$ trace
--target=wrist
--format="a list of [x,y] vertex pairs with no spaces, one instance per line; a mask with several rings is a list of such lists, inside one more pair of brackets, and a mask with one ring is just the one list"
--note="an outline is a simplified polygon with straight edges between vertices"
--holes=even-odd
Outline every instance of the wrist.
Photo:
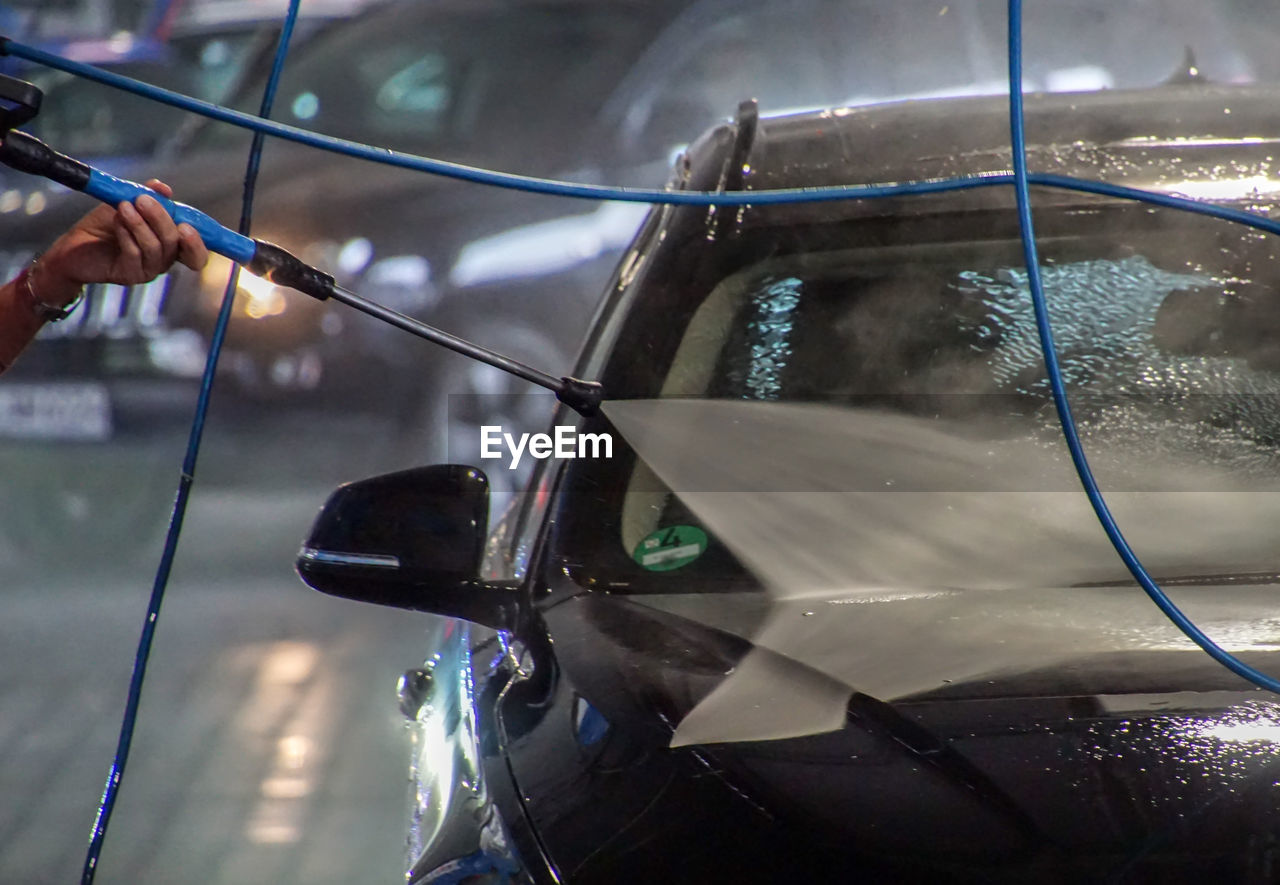
[[79,283],[72,282],[68,298],[67,282],[56,275],[52,276],[41,274],[42,283],[36,283],[37,275],[43,266],[42,257],[38,254],[14,282],[18,296],[24,300],[32,315],[41,322],[56,322],[62,320],[78,306],[83,297],[84,289]]
[[60,265],[55,256],[46,253],[35,257],[28,269],[28,282],[33,298],[37,301],[51,307],[65,307],[79,299],[83,287],[82,283],[69,277],[60,270]]

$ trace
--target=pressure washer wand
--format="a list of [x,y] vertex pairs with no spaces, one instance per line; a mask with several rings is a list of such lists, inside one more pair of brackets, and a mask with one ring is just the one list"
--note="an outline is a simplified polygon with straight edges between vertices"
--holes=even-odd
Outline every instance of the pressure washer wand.
[[385,307],[336,285],[333,276],[309,265],[278,245],[234,232],[199,210],[171,199],[134,182],[120,179],[53,150],[38,138],[12,128],[32,118],[38,109],[41,96],[38,88],[13,78],[0,77],[0,162],[20,171],[41,176],[115,206],[147,194],[161,203],[176,222],[189,224],[199,233],[208,248],[240,264],[254,274],[324,301],[330,297],[412,334],[551,390],[561,402],[583,415],[595,414],[603,395],[600,384],[565,376],[555,377]]
[[568,376],[556,377],[395,311],[331,283],[328,296],[360,311],[417,336],[555,392],[559,400],[584,416],[590,416],[596,412],[603,398],[603,387],[597,382],[586,381]]

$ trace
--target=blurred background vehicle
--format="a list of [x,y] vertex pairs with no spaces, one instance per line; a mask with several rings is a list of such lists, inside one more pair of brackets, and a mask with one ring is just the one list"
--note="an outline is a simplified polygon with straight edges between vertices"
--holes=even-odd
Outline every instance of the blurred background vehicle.
[[[168,43],[174,18],[182,9],[184,0],[157,0],[150,4],[118,4],[105,0],[68,0],[45,7],[11,6],[0,7],[0,34],[67,58],[149,81],[194,88],[199,78],[185,76],[186,70],[180,67],[171,74],[169,70],[184,63],[174,56]],[[171,114],[138,100],[118,99],[119,93],[23,59],[7,55],[0,58],[0,70],[31,81],[47,94],[54,92],[54,114],[36,118],[27,129],[40,137],[73,138],[65,153],[81,148],[96,161],[102,162],[114,152],[108,145],[130,143],[140,152],[155,151],[166,125],[173,122]],[[6,185],[18,174],[5,167],[0,172]],[[123,128],[115,108],[131,115]],[[107,105],[95,113],[99,101]]]
[[[107,42],[114,37],[130,36],[148,38],[162,35],[173,15],[180,9],[185,0],[6,0],[0,7],[0,34],[32,44],[47,50],[72,57],[95,43]],[[7,58],[3,62],[6,72],[11,73],[27,64],[22,60]]]

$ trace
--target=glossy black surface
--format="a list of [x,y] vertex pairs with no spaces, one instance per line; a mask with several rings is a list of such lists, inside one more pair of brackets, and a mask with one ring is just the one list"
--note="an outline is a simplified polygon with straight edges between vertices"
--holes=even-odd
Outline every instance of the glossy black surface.
[[319,514],[296,562],[299,573],[311,587],[323,592],[369,602],[443,614],[510,629],[515,625],[515,596],[512,589],[488,587],[477,580],[488,516],[488,482],[481,471],[461,466],[437,465],[393,473],[344,485],[334,492]]

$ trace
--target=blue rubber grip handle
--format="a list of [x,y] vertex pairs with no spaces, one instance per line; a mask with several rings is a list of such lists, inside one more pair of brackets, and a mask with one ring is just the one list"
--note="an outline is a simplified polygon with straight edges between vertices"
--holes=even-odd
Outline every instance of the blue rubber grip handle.
[[199,210],[168,198],[152,190],[135,183],[115,177],[96,169],[91,169],[88,180],[82,188],[83,192],[113,206],[126,201],[132,202],[144,194],[152,197],[161,203],[176,222],[190,224],[200,235],[208,249],[241,264],[247,264],[254,258],[257,246],[254,240],[229,229]]

